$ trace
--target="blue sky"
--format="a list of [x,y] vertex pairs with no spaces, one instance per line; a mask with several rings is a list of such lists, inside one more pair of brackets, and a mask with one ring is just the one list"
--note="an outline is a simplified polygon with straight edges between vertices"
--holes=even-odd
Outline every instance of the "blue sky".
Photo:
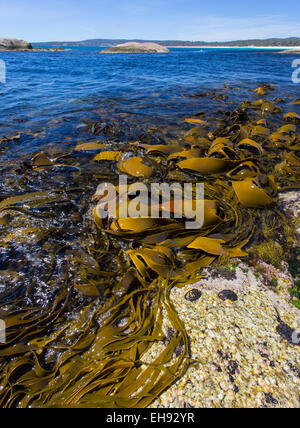
[[52,41],[56,40],[73,41],[95,38],[128,38],[221,41],[238,39],[300,36],[300,7],[299,0],[204,0],[50,0],[0,0],[0,37],[13,37],[25,39],[32,42],[39,41]]

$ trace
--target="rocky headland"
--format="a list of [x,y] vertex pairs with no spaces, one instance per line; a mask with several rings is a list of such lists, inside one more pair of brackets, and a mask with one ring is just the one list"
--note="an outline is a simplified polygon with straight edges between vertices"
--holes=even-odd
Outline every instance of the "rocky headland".
[[0,38],[0,51],[4,51],[6,52],[10,51],[17,52],[15,51],[22,52],[34,52],[38,51],[47,52],[47,51],[56,52],[70,50],[61,47],[45,48],[36,48],[38,47],[33,48],[33,46],[28,42],[24,40],[14,39],[4,38]]
[[33,49],[32,45],[28,42],[23,40],[16,39],[0,38],[0,50],[10,50],[8,51],[14,50],[12,51],[19,50],[31,50]]

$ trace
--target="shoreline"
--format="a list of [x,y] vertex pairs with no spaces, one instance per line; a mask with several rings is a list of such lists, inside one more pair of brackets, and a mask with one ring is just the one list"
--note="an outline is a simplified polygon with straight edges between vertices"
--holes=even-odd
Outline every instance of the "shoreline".
[[166,46],[169,48],[179,48],[200,49],[198,48],[205,49],[256,49],[285,50],[299,50],[300,53],[300,46],[294,47],[290,47],[282,46],[278,47],[264,46],[243,46],[245,47],[239,46]]
[[[279,50],[277,51],[284,50],[295,50],[300,52],[300,46],[290,47],[292,46],[233,46],[205,46],[201,45],[193,46],[185,46],[163,45],[164,47],[169,48],[192,49],[243,49],[266,50]],[[35,44],[32,50],[42,50],[59,49],[70,50],[73,48],[99,48],[106,49],[111,48],[116,46],[75,46],[77,45],[65,47],[63,45],[59,46],[53,45],[54,46],[49,45],[48,49]],[[9,50],[4,50],[7,51]],[[24,51],[26,50],[21,50]]]
[[63,52],[73,50],[70,48],[64,48],[56,47],[52,47],[50,48],[41,48],[23,49],[0,49],[0,53],[3,52]]
[[[300,121],[295,112],[300,112],[294,100],[300,93],[282,75],[292,61],[271,54],[279,51],[248,50],[201,54],[201,49],[192,56],[189,52],[176,53],[162,61],[121,59],[100,61],[98,51],[83,48],[68,55],[9,56],[9,74],[23,86],[12,98],[10,78],[3,91],[2,136],[6,135],[5,127],[15,130],[13,137],[0,139],[3,192],[0,199],[1,261],[1,311],[7,315],[8,341],[0,346],[2,381],[0,396],[3,407],[115,407],[182,408],[186,412],[194,408],[298,408],[300,404],[298,321],[300,312],[293,304],[298,299],[297,254],[292,246],[296,245],[297,219],[300,213],[300,191],[280,193],[283,188],[297,183],[298,154],[294,145]],[[176,182],[182,187],[200,181],[205,182],[204,228],[198,232],[184,229],[184,219],[174,219],[177,209],[175,198],[169,218],[162,215],[167,205],[159,204],[159,218],[120,218],[120,205],[103,220],[97,215],[106,193],[107,183],[111,183],[127,206],[133,202],[127,184],[138,183],[148,190],[157,183],[170,185]],[[129,178],[123,189],[115,186],[122,173]],[[270,76],[265,74],[269,62],[274,67]],[[13,373],[6,383],[5,373]]]

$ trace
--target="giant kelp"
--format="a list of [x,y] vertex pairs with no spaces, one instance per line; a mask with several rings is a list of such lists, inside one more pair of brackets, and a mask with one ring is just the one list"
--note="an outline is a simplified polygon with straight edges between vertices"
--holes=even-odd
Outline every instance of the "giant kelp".
[[[6,322],[6,344],[0,345],[0,406],[7,407],[146,407],[186,371],[190,363],[188,339],[183,320],[179,320],[169,297],[170,288],[199,280],[203,268],[216,263],[222,264],[235,257],[247,257],[247,247],[281,237],[287,229],[288,220],[277,203],[277,191],[299,187],[300,141],[297,131],[298,115],[293,112],[283,114],[282,109],[267,99],[256,99],[271,92],[272,88],[265,84],[255,91],[253,102],[245,101],[240,107],[211,118],[185,117],[176,129],[176,135],[155,128],[151,128],[132,139],[116,121],[88,123],[89,132],[104,137],[98,141],[81,141],[67,153],[37,153],[15,166],[6,161],[2,171],[3,188],[14,185],[16,193],[0,194],[1,296],[0,318]],[[121,218],[109,212],[107,220],[100,217],[97,208],[104,195],[103,190],[94,191],[98,184],[108,182],[118,185],[118,174],[127,174],[129,184],[142,181],[150,191],[152,182],[189,183],[203,182],[205,187],[204,223],[201,229],[189,230],[184,227],[190,216],[187,210],[184,218],[178,219],[175,214],[182,208],[182,201],[176,198],[170,202],[158,200],[159,217]],[[168,341],[162,327],[162,319],[167,319],[175,333]],[[228,88],[220,93],[211,92],[207,95],[225,105]],[[150,364],[145,357],[156,343],[163,344]],[[120,198],[125,189],[119,186],[115,199]],[[6,138],[1,143],[7,151],[10,141]],[[292,248],[293,240],[290,236],[285,250]],[[290,225],[287,232],[292,235],[293,231]],[[168,209],[170,216],[162,215]]]

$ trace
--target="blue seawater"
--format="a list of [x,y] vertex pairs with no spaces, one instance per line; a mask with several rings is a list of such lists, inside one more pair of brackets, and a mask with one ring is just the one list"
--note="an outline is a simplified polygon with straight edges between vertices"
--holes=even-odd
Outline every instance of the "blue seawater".
[[[205,111],[208,104],[204,98],[186,98],[185,95],[221,88],[226,84],[239,89],[232,97],[232,104],[238,105],[250,96],[250,90],[262,83],[272,83],[276,89],[271,95],[290,96],[296,98],[299,94],[300,84],[292,83],[292,61],[300,57],[293,55],[284,55],[275,50],[233,49],[204,49],[172,48],[170,54],[99,54],[103,48],[89,47],[76,47],[64,52],[0,52],[0,59],[6,63],[6,84],[0,83],[0,138],[18,132],[38,132],[46,128],[49,123],[60,122],[65,125],[59,127],[59,133],[52,132],[43,142],[68,138],[80,139],[80,135],[75,133],[81,120],[96,117],[107,112],[132,115],[139,121],[171,122],[187,114],[195,114],[199,109]],[[43,144],[40,140],[34,144]]]

